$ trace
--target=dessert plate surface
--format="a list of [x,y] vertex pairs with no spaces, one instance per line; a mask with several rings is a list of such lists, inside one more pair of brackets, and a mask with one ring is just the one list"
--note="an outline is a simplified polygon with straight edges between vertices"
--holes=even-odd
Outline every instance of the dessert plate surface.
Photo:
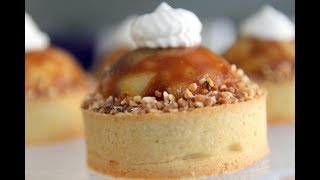
[[[79,139],[51,145],[27,148],[25,150],[25,176],[27,180],[90,180],[115,179],[111,177],[105,177],[88,170],[86,166],[85,151],[85,144],[83,139]],[[202,178],[197,178],[200,180],[232,180],[236,179],[281,180],[293,180],[295,176],[295,128],[292,124],[291,126],[269,127],[268,132],[269,143],[271,151],[269,155],[261,161],[251,166],[237,172]],[[118,180],[122,178],[117,178]]]

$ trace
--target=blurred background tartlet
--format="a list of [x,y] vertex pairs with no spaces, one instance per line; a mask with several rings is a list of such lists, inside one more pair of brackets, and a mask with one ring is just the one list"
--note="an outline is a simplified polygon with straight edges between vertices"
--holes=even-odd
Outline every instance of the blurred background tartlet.
[[224,53],[224,57],[231,63],[235,64],[246,72],[250,78],[254,80],[269,91],[267,105],[268,115],[268,122],[271,124],[285,124],[294,122],[295,112],[294,107],[295,109],[295,29],[294,25],[289,18],[279,11],[268,5],[264,5],[257,12],[246,19],[241,23],[239,35],[235,43]]
[[47,34],[40,31],[29,14],[25,13],[25,18],[25,104],[26,145],[45,144],[80,136],[83,132],[82,119],[80,109],[80,104],[87,90],[87,84],[85,72],[72,55],[64,50],[50,44],[50,40]]

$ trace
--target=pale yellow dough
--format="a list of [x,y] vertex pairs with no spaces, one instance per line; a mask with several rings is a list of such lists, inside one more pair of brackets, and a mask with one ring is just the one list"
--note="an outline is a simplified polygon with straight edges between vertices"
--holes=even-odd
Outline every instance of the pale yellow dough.
[[90,168],[100,173],[117,177],[136,178],[150,178],[161,179],[205,176],[228,172],[244,168],[263,158],[269,151],[267,139],[266,98],[266,93],[264,96],[250,101],[232,104],[227,104],[210,107],[200,108],[190,111],[163,113],[153,113],[141,114],[121,113],[114,115],[105,114],[84,110],[83,111],[85,126],[85,135],[87,146],[87,160]]
[[294,80],[291,81],[275,83],[277,82],[258,82],[260,86],[261,86],[267,89],[268,93],[267,102],[267,115],[268,123],[271,125],[286,124],[290,124],[294,123],[295,119],[295,84]]
[[26,99],[25,106],[25,125],[26,145],[34,145],[51,143],[59,141],[76,137],[79,137],[83,135],[83,123],[80,106],[86,92],[85,90],[79,90],[67,95],[60,95],[56,97],[48,98],[41,98],[29,100]]

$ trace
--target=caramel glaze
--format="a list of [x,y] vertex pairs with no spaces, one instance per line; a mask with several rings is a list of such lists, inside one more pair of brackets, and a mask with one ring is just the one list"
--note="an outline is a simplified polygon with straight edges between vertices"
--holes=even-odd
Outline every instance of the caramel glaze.
[[27,52],[25,55],[25,83],[26,93],[31,94],[36,96],[40,96],[47,95],[49,90],[54,90],[59,93],[64,92],[72,88],[85,87],[85,76],[84,72],[73,56],[63,50],[53,47],[51,47],[44,50],[38,51]]
[[242,68],[251,78],[258,79],[268,79],[273,78],[270,76],[283,76],[281,77],[275,77],[278,79],[294,79],[295,63],[295,41],[264,41],[252,38],[244,37],[240,37],[230,49],[225,52],[223,56],[231,63],[237,65],[237,67]]
[[118,49],[110,53],[106,53],[102,58],[95,66],[93,69],[95,77],[98,79],[100,79],[105,71],[106,71],[115,63],[122,57],[126,55],[129,51],[128,49],[122,48],[120,49]]
[[97,91],[106,96],[113,96],[117,97],[126,92],[118,92],[117,83],[124,77],[147,72],[151,72],[156,73],[144,89],[142,94],[138,95],[145,96],[154,96],[155,91],[157,90],[161,92],[166,91],[172,94],[177,98],[183,97],[183,92],[187,86],[193,83],[198,83],[199,80],[207,74],[214,82],[215,86],[219,86],[223,84],[228,85],[241,81],[237,74],[231,71],[230,66],[226,60],[216,55],[206,48],[199,46],[200,47],[188,48],[153,49],[144,48],[136,50],[129,53],[115,64],[111,67],[110,71],[107,71],[99,85]]

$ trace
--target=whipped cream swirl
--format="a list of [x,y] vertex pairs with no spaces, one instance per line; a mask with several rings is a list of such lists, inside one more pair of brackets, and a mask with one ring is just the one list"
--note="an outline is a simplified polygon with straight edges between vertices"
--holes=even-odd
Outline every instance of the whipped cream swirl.
[[294,40],[295,36],[295,26],[287,16],[268,5],[263,5],[259,11],[243,21],[240,27],[240,35],[244,36],[248,36],[260,39],[267,40]]
[[33,51],[46,49],[49,45],[50,44],[50,40],[47,34],[44,33],[39,30],[38,27],[31,17],[28,13],[25,13],[25,52],[29,51]]
[[199,45],[201,42],[201,35],[202,25],[199,19],[193,12],[183,9],[174,9],[164,2],[162,2],[156,9],[154,12],[140,16],[133,22],[131,29],[131,35],[138,48],[139,47],[159,48],[178,47],[190,47]]

